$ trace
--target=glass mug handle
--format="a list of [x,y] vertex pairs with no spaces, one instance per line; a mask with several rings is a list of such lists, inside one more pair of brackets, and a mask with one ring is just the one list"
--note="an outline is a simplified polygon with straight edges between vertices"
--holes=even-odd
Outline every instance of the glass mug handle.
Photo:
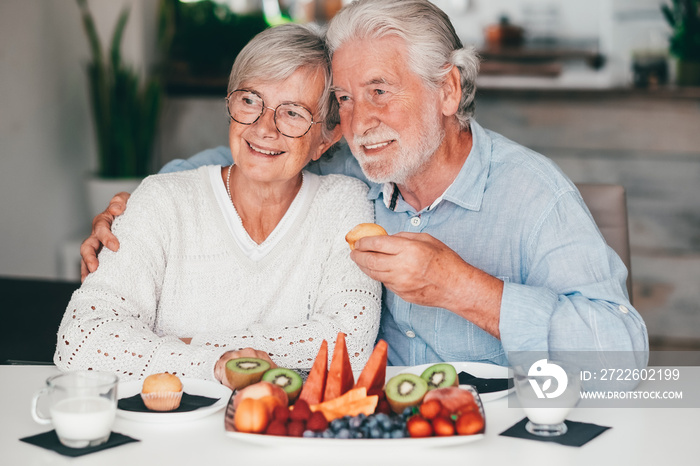
[[39,398],[49,393],[48,392],[48,388],[43,388],[35,393],[34,398],[33,396],[32,402],[31,413],[34,421],[40,424],[51,424],[51,418],[45,418],[40,416],[37,408]]

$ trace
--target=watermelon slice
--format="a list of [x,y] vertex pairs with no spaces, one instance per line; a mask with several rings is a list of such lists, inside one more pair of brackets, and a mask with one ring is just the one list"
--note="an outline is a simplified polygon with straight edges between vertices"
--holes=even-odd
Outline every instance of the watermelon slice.
[[308,405],[312,405],[317,404],[323,401],[324,394],[326,386],[328,358],[328,344],[326,340],[323,340],[311,370],[303,386],[298,399],[306,401]]
[[353,388],[354,382],[354,378],[345,341],[345,333],[339,332],[337,337],[329,370],[326,382],[326,386],[323,399],[325,401],[329,401],[342,395],[349,390]]
[[388,345],[385,341],[380,339],[377,343],[369,359],[361,373],[354,388],[365,387],[368,395],[378,395],[383,393],[386,375]]

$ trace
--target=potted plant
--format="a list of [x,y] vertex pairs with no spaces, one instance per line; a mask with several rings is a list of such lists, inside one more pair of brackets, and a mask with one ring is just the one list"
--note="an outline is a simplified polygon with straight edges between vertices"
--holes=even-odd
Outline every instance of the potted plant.
[[700,0],[672,0],[672,4],[663,4],[661,8],[664,16],[672,28],[672,34],[670,40],[670,53],[677,59],[676,80],[678,85],[685,86],[700,85]]
[[[163,93],[160,81],[156,75],[142,79],[135,68],[124,63],[121,53],[121,43],[129,15],[128,7],[122,10],[114,29],[108,54],[103,49],[87,0],[76,0],[80,10],[83,27],[87,37],[92,57],[86,66],[98,154],[98,169],[96,174],[88,183],[89,202],[94,204],[93,215],[102,211],[113,194],[120,191],[130,191],[137,186],[141,179],[149,174]],[[164,38],[163,15],[167,13],[161,8],[160,29],[160,41]]]

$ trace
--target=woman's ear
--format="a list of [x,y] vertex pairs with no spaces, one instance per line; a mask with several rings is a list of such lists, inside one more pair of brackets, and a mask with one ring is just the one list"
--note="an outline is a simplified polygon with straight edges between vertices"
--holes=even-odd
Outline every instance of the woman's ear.
[[316,161],[316,160],[320,159],[322,155],[342,138],[342,130],[340,124],[337,124],[330,134],[330,137],[326,140],[322,141],[318,148],[316,152],[312,157],[312,160]]
[[461,78],[459,70],[454,64],[447,74],[440,90],[442,98],[442,111],[445,116],[451,116],[457,113],[461,99],[462,94],[461,83]]

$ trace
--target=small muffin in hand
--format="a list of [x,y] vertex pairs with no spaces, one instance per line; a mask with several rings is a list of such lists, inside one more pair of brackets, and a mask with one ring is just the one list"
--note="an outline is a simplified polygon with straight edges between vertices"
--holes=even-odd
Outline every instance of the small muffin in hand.
[[361,223],[354,227],[345,237],[345,239],[348,243],[351,249],[354,249],[354,245],[356,241],[363,237],[369,236],[373,236],[388,235],[384,228],[377,224],[373,223]]
[[144,381],[141,393],[142,400],[148,409],[155,411],[171,411],[178,408],[182,399],[183,387],[181,381],[177,376],[167,373],[159,373],[148,376]]

